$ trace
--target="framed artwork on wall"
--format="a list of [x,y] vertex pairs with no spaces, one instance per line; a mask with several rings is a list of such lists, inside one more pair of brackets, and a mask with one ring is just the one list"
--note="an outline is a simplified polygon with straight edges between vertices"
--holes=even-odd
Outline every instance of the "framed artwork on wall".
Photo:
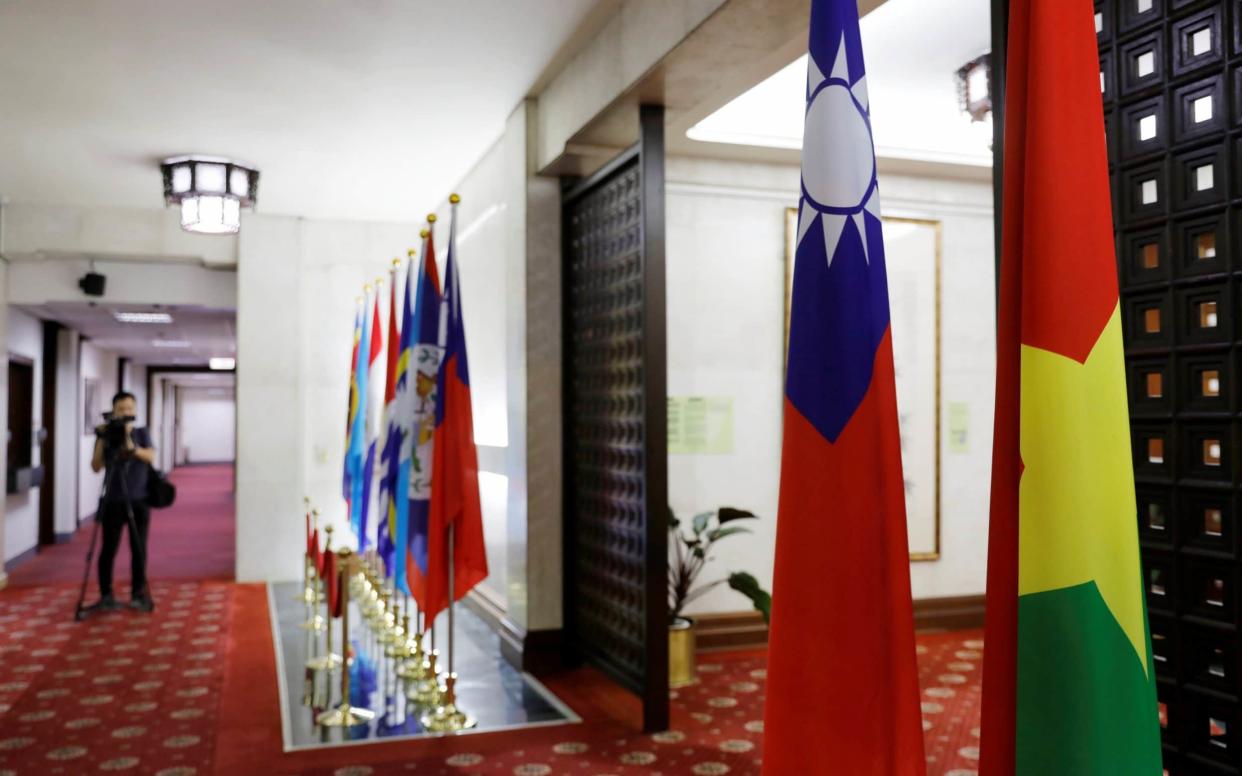
[[[928,561],[940,558],[940,388],[941,222],[934,220],[883,216],[886,269],[887,273],[907,515],[911,561]],[[787,351],[790,307],[797,234],[797,208],[788,208],[785,213],[785,344]]]

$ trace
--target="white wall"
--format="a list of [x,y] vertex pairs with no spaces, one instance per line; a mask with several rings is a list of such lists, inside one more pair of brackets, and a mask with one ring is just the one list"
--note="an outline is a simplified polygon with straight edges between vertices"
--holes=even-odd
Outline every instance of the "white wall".
[[[32,429],[35,433],[42,428],[42,328],[39,320],[25,313],[9,308],[7,312],[7,344],[9,356],[18,356],[31,361],[33,367]],[[7,495],[5,501],[4,557],[6,562],[36,546],[38,541],[39,499],[40,488],[33,488],[23,493]],[[41,455],[36,436],[32,436],[32,466],[39,466]],[[7,398],[7,363],[5,373]]]
[[[94,400],[90,413],[94,424],[102,423],[102,413],[111,410],[111,398],[116,393],[117,381],[117,357],[115,353],[98,347],[89,341],[83,340],[79,346],[79,394],[82,398],[79,411],[82,416],[78,423],[85,424],[85,385],[87,380],[95,380],[96,386]],[[78,501],[77,505],[79,522],[95,514],[103,482],[103,474],[92,471],[90,465],[96,439],[92,427],[80,425],[81,431],[78,437]]]
[[[755,536],[723,541],[703,578],[706,582],[736,570],[750,571],[770,590],[779,484],[784,332],[785,209],[795,205],[800,175],[796,166],[670,158],[667,167],[668,395],[727,396],[733,399],[733,453],[715,455],[670,454],[670,503],[682,517],[726,505],[749,509],[761,517],[750,526]],[[994,322],[991,186],[987,183],[881,176],[883,214],[937,219],[943,221],[942,416],[950,402],[966,402],[970,417],[969,453],[948,454],[947,434],[942,435],[941,559],[911,564],[915,598],[982,593],[984,587],[994,354]],[[746,601],[727,588],[719,588],[692,605],[690,612],[734,611],[747,608]]]
[[231,462],[235,457],[235,432],[236,410],[234,391],[230,388],[183,388],[179,391],[179,401],[181,422],[179,442],[184,463],[208,463]]
[[56,435],[54,451],[56,475],[55,479],[54,520],[56,533],[61,536],[77,529],[81,513],[79,506],[79,493],[80,437],[90,431],[90,426],[84,428],[83,408],[79,372],[81,338],[77,330],[63,329],[58,333],[56,383]]

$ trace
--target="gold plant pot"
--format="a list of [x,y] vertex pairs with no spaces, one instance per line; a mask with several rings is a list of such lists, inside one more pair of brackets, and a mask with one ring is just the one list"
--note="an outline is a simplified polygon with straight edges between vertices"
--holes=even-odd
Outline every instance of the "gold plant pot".
[[695,679],[695,634],[693,620],[678,617],[669,625],[669,688],[674,689],[692,685]]

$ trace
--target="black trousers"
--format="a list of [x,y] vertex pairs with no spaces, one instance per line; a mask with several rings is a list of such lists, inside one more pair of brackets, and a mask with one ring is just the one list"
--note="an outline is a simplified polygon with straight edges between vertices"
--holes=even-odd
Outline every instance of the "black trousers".
[[[100,591],[103,596],[112,595],[113,564],[120,542],[122,530],[128,527],[128,515],[125,501],[110,501],[104,503],[102,521],[103,542],[99,557],[98,574]],[[132,507],[137,533],[128,529],[131,558],[131,590],[134,597],[146,596],[147,588],[145,568],[147,538],[150,516],[149,508],[144,501],[128,502]]]

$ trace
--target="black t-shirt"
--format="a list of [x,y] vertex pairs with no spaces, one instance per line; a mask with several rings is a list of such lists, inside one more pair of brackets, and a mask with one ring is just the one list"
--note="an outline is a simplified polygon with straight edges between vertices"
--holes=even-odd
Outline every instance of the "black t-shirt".
[[[105,464],[105,486],[111,482],[111,487],[105,494],[105,502],[123,502],[128,494],[129,501],[144,501],[148,495],[147,488],[149,465],[133,456],[118,461],[114,452],[105,448],[104,458]],[[152,444],[148,430],[144,427],[135,427],[131,433],[135,448],[152,448]],[[124,485],[121,480],[122,474],[112,475],[113,466],[123,466]]]

